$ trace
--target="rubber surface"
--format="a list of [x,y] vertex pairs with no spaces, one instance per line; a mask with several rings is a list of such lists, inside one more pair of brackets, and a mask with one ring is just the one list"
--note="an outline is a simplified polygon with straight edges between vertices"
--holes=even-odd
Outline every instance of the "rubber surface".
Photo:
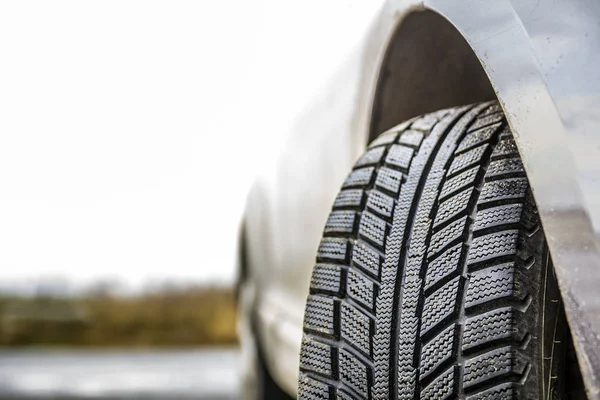
[[345,181],[325,227],[307,300],[300,362],[299,399],[431,399],[464,398],[470,399],[559,398],[561,385],[557,384],[564,355],[560,297],[529,185],[513,139],[500,107],[495,102],[444,110],[408,121],[379,136],[369,147]]

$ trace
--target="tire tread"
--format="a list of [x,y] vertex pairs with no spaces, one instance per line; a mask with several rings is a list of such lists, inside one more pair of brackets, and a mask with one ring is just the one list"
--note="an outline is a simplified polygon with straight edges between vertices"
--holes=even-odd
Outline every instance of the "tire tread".
[[320,244],[306,308],[300,370],[299,398],[358,399],[499,399],[530,398],[542,384],[544,377],[534,361],[539,351],[540,340],[536,331],[544,264],[548,259],[533,199],[517,149],[501,109],[497,103],[484,103],[440,111],[407,121],[384,133],[372,143],[343,184],[325,227],[325,234]]

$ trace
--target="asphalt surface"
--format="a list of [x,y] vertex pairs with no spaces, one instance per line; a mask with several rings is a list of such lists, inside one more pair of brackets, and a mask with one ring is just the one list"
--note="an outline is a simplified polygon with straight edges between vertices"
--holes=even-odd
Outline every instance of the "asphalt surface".
[[212,349],[208,350],[122,351],[0,351],[0,399],[169,399],[232,400],[239,398],[239,381],[237,367],[239,360],[238,350],[233,349]]

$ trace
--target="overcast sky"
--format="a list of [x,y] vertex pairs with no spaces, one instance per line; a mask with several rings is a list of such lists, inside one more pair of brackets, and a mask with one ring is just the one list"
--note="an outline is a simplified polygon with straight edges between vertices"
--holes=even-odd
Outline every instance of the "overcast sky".
[[380,2],[352,0],[320,1],[243,0],[215,1],[17,1],[0,3],[0,270],[5,284],[64,276],[77,285],[112,276],[134,287],[162,279],[229,282],[233,280],[234,243],[245,196],[259,162],[277,149],[294,118],[327,81],[364,32]]

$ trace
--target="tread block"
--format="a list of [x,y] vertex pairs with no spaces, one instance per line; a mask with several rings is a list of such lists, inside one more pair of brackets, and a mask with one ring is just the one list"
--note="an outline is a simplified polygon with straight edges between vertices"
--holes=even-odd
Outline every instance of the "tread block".
[[459,277],[456,277],[445,285],[426,298],[424,304],[422,318],[421,335],[423,336],[439,323],[454,312],[456,308],[456,304],[459,281]]
[[435,220],[434,227],[436,227],[442,224],[450,219],[455,216],[466,210],[474,188],[471,187],[449,198],[442,202],[438,209]]
[[495,147],[492,153],[492,159],[500,157],[513,156],[517,156],[519,155],[517,147],[515,141],[511,138],[502,139]]
[[428,253],[428,258],[436,254],[449,244],[462,236],[466,226],[467,216],[465,216],[448,225],[436,233],[432,235],[430,242]]
[[462,348],[465,350],[501,339],[511,338],[515,333],[513,328],[516,321],[515,310],[509,307],[498,309],[479,315],[473,317],[467,318],[465,325],[463,337],[463,343]]
[[351,269],[348,272],[347,289],[349,296],[367,308],[368,310],[373,311],[375,307],[374,301],[375,299],[375,286],[373,282],[360,273]]
[[307,301],[305,313],[305,320],[304,324],[305,328],[332,336],[335,334],[334,323],[334,310],[335,306],[333,298],[314,295],[309,295]]
[[340,293],[341,285],[340,283],[342,275],[342,271],[341,267],[336,265],[322,264],[318,263],[315,267],[311,279],[311,288],[315,290],[328,291],[326,292]]
[[400,172],[386,167],[381,167],[378,172],[375,184],[377,186],[395,194],[398,194],[401,186],[402,180],[404,175]]
[[454,343],[455,329],[455,325],[452,325],[444,330],[423,347],[422,350],[420,360],[420,370],[421,378],[427,377],[430,373],[436,369],[444,362],[452,357]]
[[524,197],[528,187],[527,178],[513,178],[504,180],[487,182],[484,184],[479,197],[479,203],[482,204],[493,201],[513,199],[520,199]]
[[427,386],[422,390],[420,398],[423,400],[444,400],[449,398],[453,395],[454,391],[454,368],[450,367],[441,374]]
[[348,246],[348,242],[346,239],[338,238],[332,238],[326,237],[321,240],[318,250],[318,255],[316,256],[320,259],[326,259],[343,261],[347,259]]
[[367,205],[370,209],[384,217],[391,218],[392,216],[394,205],[394,199],[387,195],[374,190],[369,193],[367,201]]
[[355,167],[371,165],[378,164],[382,158],[386,147],[376,147],[369,150],[362,155],[356,163]]
[[459,174],[452,178],[447,180],[444,184],[442,190],[440,194],[440,200],[452,194],[469,186],[472,186],[474,182],[480,168],[481,167],[477,166],[470,169]]
[[357,240],[353,248],[352,261],[358,266],[374,275],[378,277],[380,273],[381,257],[379,253],[368,245],[367,243],[361,240]]
[[512,178],[508,179],[486,182],[483,187],[480,195],[479,202],[481,204],[493,201],[524,198],[529,185],[526,178]]
[[302,356],[300,362],[300,368],[305,371],[311,371],[328,376],[332,376],[332,350],[330,346],[324,343],[319,342],[311,338],[304,337],[302,341],[301,352]]
[[331,390],[330,386],[324,383],[311,378],[301,372],[299,376],[298,397],[300,399],[304,399],[329,400]]
[[480,115],[481,116],[483,116],[500,112],[502,112],[502,109],[500,105],[496,103],[497,104],[494,104],[485,109]]
[[337,393],[336,394],[336,400],[356,400],[355,397],[354,397],[347,393],[343,391],[338,389]]
[[500,127],[502,123],[495,123],[495,124],[475,130],[468,134],[461,142],[455,154],[457,154],[476,146],[489,141],[493,135]]
[[402,144],[410,145],[412,146],[419,147],[424,137],[424,133],[414,130],[408,130],[401,134],[399,139],[398,142]]
[[343,207],[359,207],[362,203],[364,193],[362,189],[351,189],[347,190],[344,190],[339,193],[334,203],[334,208]]
[[474,394],[467,397],[467,400],[510,400],[517,399],[518,393],[517,385],[514,383],[504,383],[493,387],[480,392]]
[[408,382],[408,385],[398,385],[398,399],[410,399],[414,397],[414,392],[413,387],[416,382],[416,376],[417,370],[411,367],[410,369],[400,369],[398,372],[398,381],[404,383]]
[[467,258],[467,264],[469,265],[503,256],[511,255],[516,253],[517,243],[519,236],[519,230],[508,230],[506,231],[496,232],[478,237],[473,239]]
[[441,116],[437,116],[433,114],[427,114],[415,120],[411,125],[411,129],[421,130],[422,131],[429,132],[441,118]]
[[379,146],[387,145],[392,143],[395,142],[398,135],[398,132],[394,130],[390,130],[378,136],[369,146],[369,148],[373,148]]
[[339,372],[342,383],[346,384],[347,386],[351,388],[364,398],[368,398],[369,393],[368,382],[369,381],[367,367],[363,364],[354,356],[344,349],[340,349],[339,356]]
[[506,174],[523,173],[525,172],[524,167],[520,158],[508,158],[506,159],[502,159],[496,160],[491,162],[486,172],[486,177],[494,177],[504,175]]
[[480,163],[482,158],[489,146],[488,143],[480,146],[459,155],[454,158],[448,170],[448,176],[452,175],[476,164]]
[[514,282],[514,263],[506,263],[481,270],[471,274],[467,288],[465,303],[465,307],[468,308],[494,300],[513,296],[515,287]]
[[471,126],[469,127],[468,132],[470,132],[495,123],[500,122],[504,119],[504,115],[500,112],[493,114],[488,114],[481,116],[475,120]]
[[352,344],[362,352],[367,355],[370,355],[370,345],[371,319],[353,306],[345,302],[342,302],[341,307],[341,337],[347,342]]
[[421,262],[423,257],[427,251],[426,238],[430,228],[431,220],[425,221],[417,221],[414,225],[411,234],[411,239],[409,243],[407,265],[411,267],[409,271],[407,267],[407,273],[421,269]]
[[386,222],[373,214],[367,212],[363,212],[361,217],[359,229],[359,235],[369,239],[374,243],[382,248],[383,248],[385,244],[386,230]]
[[425,289],[426,290],[441,280],[457,270],[463,245],[462,243],[454,246],[447,250],[441,255],[429,263],[427,271]]
[[407,171],[410,165],[414,152],[412,148],[401,145],[396,144],[391,146],[386,157],[386,164],[395,166],[403,169]]
[[373,167],[368,167],[364,168],[356,169],[349,174],[342,186],[343,188],[368,185],[371,181],[375,168]]
[[505,347],[491,351],[470,359],[465,362],[464,369],[463,384],[465,388],[470,387],[509,373],[523,374],[526,365],[520,361],[511,347]]
[[352,233],[354,230],[356,211],[332,211],[329,216],[324,229],[325,233]]
[[520,222],[523,208],[522,204],[509,204],[478,211],[476,217],[474,225],[474,231],[507,224],[515,224]]

